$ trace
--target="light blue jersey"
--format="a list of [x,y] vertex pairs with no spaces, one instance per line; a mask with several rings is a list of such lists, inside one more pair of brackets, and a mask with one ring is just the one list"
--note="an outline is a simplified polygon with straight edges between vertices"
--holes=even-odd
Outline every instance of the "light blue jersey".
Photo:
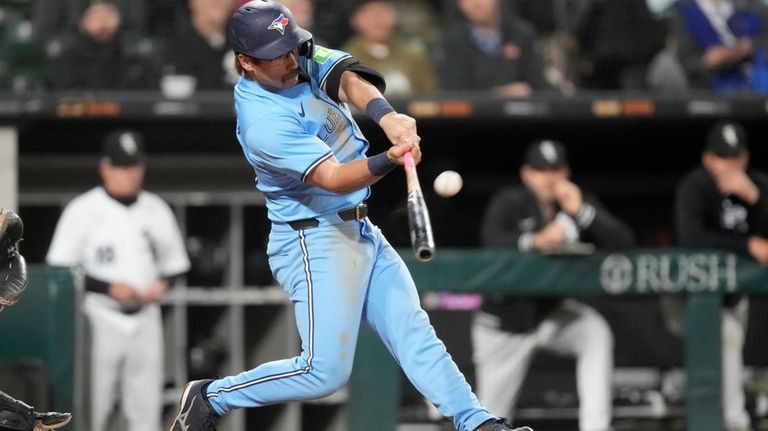
[[[371,190],[366,188],[347,194],[336,194],[310,184],[305,180],[314,168],[333,155],[342,163],[364,158],[369,145],[352,118],[347,107],[332,100],[321,88],[330,75],[338,80],[341,68],[352,67],[347,54],[316,47],[314,60],[302,64],[307,80],[287,89],[271,93],[256,82],[242,78],[236,86],[237,135],[245,155],[257,174],[257,188],[265,194],[272,224],[267,251],[273,276],[289,296],[294,306],[297,328],[301,338],[301,354],[292,358],[265,363],[236,375],[214,380],[206,389],[206,397],[217,414],[224,414],[236,408],[264,406],[284,402],[317,398],[331,394],[345,384],[351,373],[360,323],[366,323],[376,332],[416,387],[447,416],[452,418],[458,431],[471,431],[494,417],[482,407],[430,324],[427,314],[421,309],[418,293],[406,266],[376,226],[366,217],[341,217],[336,213],[367,200]],[[286,223],[305,219],[316,219],[314,224]]]
[[349,57],[347,53],[316,47],[315,61],[303,65],[305,81],[291,88],[275,92],[268,91],[255,82],[241,78],[235,88],[235,105],[237,116],[237,136],[246,157],[256,173],[257,188],[266,195],[269,219],[275,222],[284,222],[333,213],[366,200],[370,193],[369,188],[345,195],[340,195],[309,184],[306,179],[310,172],[321,163],[333,155],[342,163],[363,158],[369,146],[346,105],[334,102],[320,87],[334,67]]

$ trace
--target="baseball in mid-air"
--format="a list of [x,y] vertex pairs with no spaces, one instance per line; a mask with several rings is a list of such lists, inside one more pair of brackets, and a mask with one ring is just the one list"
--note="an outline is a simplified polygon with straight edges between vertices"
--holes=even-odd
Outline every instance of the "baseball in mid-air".
[[447,198],[456,195],[461,189],[463,185],[463,180],[461,176],[458,172],[451,170],[446,170],[439,174],[435,179],[433,185],[435,191],[439,196]]

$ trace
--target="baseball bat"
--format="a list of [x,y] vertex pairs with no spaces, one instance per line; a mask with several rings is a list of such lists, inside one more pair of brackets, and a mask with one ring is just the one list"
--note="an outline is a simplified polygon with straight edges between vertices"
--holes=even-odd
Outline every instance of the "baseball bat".
[[404,156],[404,167],[406,175],[407,185],[407,207],[410,235],[414,253],[419,260],[425,262],[431,260],[435,253],[435,247],[432,229],[428,211],[423,195],[417,173],[415,164],[411,153],[407,152]]

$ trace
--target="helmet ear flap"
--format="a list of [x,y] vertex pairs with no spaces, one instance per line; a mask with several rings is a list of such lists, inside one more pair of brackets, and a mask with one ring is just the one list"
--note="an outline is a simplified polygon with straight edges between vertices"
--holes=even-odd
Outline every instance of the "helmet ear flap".
[[298,50],[300,56],[309,57],[313,56],[312,55],[313,47],[313,43],[312,39],[309,39],[309,40],[299,45]]

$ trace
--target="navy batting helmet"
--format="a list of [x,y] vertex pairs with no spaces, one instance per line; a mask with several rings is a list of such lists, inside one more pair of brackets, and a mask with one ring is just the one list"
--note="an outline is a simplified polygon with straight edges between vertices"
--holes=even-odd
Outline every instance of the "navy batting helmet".
[[289,9],[280,2],[271,0],[254,0],[244,4],[235,11],[230,20],[229,27],[230,42],[234,52],[242,53],[254,58],[264,60],[276,58],[301,45],[300,54],[307,55],[311,47],[312,34],[297,25],[293,16]]

